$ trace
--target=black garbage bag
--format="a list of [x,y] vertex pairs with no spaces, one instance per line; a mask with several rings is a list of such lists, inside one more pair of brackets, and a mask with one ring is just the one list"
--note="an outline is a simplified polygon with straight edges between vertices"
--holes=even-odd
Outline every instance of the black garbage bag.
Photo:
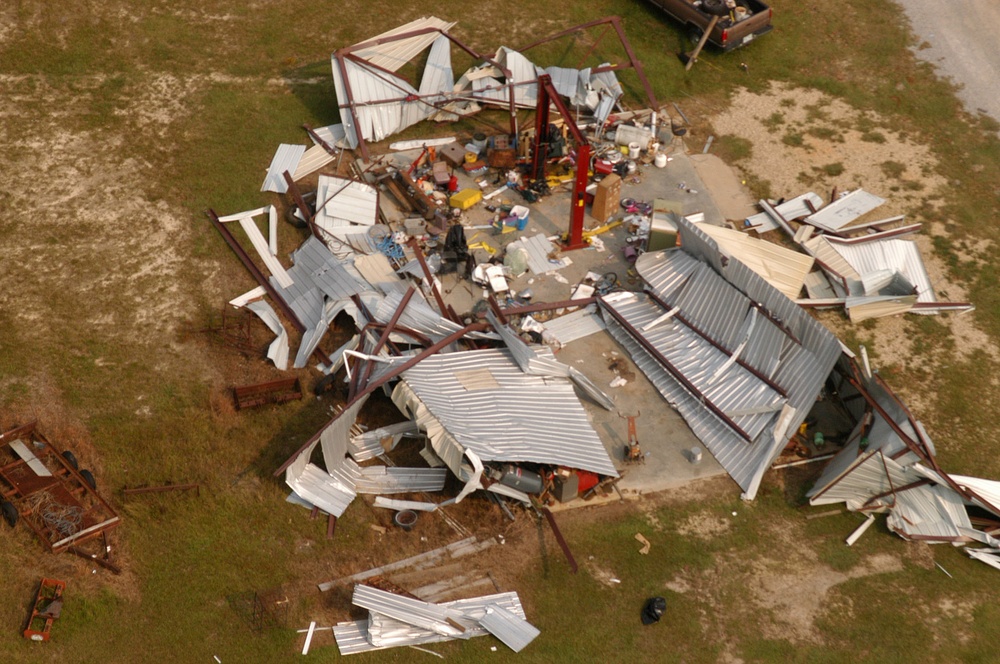
[[647,600],[642,611],[641,618],[643,625],[650,625],[659,621],[666,608],[666,600],[662,597],[654,597]]

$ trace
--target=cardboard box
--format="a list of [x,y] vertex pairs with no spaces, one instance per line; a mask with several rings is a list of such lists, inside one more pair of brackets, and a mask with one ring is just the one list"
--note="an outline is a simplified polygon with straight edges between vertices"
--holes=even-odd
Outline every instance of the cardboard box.
[[453,168],[458,168],[464,163],[466,151],[464,147],[457,142],[453,142],[437,148],[437,155],[446,162]]
[[450,207],[462,210],[467,210],[484,199],[481,191],[477,189],[471,189],[467,188],[460,191],[451,196],[449,200]]
[[620,177],[615,174],[608,175],[598,183],[594,196],[591,214],[594,218],[603,223],[608,221],[618,210],[620,203],[622,182]]

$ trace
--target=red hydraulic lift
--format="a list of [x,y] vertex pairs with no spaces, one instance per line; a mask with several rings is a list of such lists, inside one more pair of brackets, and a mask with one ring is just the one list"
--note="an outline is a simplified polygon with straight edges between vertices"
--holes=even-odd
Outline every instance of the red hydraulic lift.
[[570,227],[563,249],[568,250],[580,249],[589,246],[583,237],[583,229],[585,209],[586,188],[589,180],[588,175],[591,152],[591,146],[588,140],[573,121],[571,112],[566,108],[554,86],[549,75],[545,74],[538,77],[538,99],[535,123],[535,147],[533,155],[531,176],[536,181],[545,179],[545,165],[547,161],[552,137],[551,126],[549,122],[550,105],[555,105],[557,110],[562,116],[577,145],[576,174],[571,203]]

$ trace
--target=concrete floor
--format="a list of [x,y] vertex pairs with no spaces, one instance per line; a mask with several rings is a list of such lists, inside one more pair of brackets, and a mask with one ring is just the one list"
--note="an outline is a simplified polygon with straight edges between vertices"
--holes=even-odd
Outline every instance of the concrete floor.
[[[623,476],[618,486],[623,493],[641,494],[676,487],[696,479],[724,474],[723,468],[697,440],[681,417],[662,397],[607,332],[600,332],[570,343],[557,352],[557,359],[580,370],[615,400],[617,410],[611,413],[583,398],[590,419]],[[641,166],[634,176],[623,178],[622,197],[651,202],[656,198],[668,199],[680,205],[685,215],[704,213],[706,223],[724,224],[727,219],[738,221],[757,211],[732,169],[711,154],[688,154],[682,139],[663,135],[663,150],[671,157],[664,169],[651,164]],[[583,282],[588,272],[602,274],[613,271],[618,275],[620,286],[627,290],[642,290],[642,282],[624,259],[622,250],[626,245],[627,230],[623,224],[599,236],[605,247],[601,252],[593,248],[564,252],[573,264],[541,277],[528,272],[509,281],[512,294],[531,288],[534,303],[568,300],[576,285]],[[491,229],[466,231],[468,243],[487,242],[500,252],[515,239],[543,234],[550,238],[567,232],[570,219],[569,184],[563,190],[528,205],[514,190],[488,202],[527,205],[530,210],[528,225],[523,231],[500,234]],[[453,274],[441,276],[443,298],[459,312],[468,312],[485,295],[482,288]],[[646,459],[643,463],[626,464],[623,459],[628,428],[625,416],[637,414],[637,437]],[[616,374],[607,366],[616,357],[624,358],[633,376],[624,387],[609,387]],[[492,221],[492,214],[480,204],[463,213],[463,224],[468,227],[486,225]],[[696,464],[690,461],[692,449],[701,449],[701,461]],[[478,186],[462,173],[460,188]],[[585,228],[594,228],[601,224],[587,214]]]

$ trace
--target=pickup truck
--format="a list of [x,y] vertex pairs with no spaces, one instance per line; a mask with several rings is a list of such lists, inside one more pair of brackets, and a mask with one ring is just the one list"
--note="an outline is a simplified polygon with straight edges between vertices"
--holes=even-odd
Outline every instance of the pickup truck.
[[708,42],[726,51],[743,46],[772,30],[772,9],[760,0],[736,0],[728,3],[724,0],[649,0],[684,26],[693,41],[697,41],[709,24],[713,15],[721,17],[709,36]]

